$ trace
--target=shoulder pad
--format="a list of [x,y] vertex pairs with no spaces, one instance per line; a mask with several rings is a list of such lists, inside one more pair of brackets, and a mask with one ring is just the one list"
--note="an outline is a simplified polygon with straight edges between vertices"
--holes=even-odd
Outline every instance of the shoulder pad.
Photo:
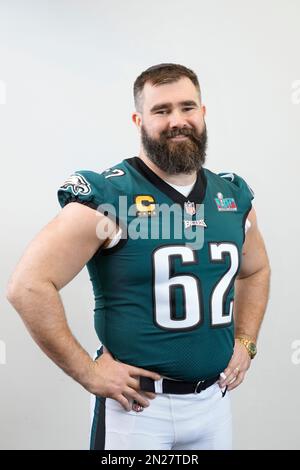
[[223,178],[225,179],[239,188],[252,200],[254,197],[254,193],[250,186],[247,183],[242,177],[234,173],[226,172],[228,173],[219,173],[218,175]]
[[103,201],[104,184],[103,183],[104,179],[103,175],[92,171],[84,170],[76,171],[68,177],[64,183],[59,187],[57,195],[59,203],[63,207],[70,202],[79,202],[90,206],[96,209]]

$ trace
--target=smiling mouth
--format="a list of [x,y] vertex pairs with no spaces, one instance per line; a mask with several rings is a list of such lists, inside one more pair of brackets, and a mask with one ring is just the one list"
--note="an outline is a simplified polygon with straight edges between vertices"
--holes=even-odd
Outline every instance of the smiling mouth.
[[190,137],[182,135],[177,135],[179,136],[172,137],[169,139],[179,141],[188,139]]

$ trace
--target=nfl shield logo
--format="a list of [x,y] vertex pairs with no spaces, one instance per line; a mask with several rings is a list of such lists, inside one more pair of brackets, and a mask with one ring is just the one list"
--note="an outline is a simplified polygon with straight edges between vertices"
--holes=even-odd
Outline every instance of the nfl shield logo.
[[196,214],[196,211],[195,204],[196,203],[192,202],[189,201],[185,203],[185,209],[186,213],[187,213],[192,216]]

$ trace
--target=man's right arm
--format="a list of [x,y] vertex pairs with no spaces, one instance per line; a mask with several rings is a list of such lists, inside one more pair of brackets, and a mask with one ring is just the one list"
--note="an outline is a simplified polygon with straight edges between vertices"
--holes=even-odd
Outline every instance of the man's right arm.
[[88,390],[93,393],[114,398],[120,402],[124,408],[129,409],[128,396],[138,400],[143,406],[147,406],[145,399],[137,392],[139,388],[138,375],[147,375],[157,380],[157,374],[117,362],[107,351],[97,361],[93,361],[89,355],[74,337],[67,323],[63,305],[58,291],[71,281],[81,270],[103,244],[114,235],[116,229],[112,221],[98,212],[84,205],[74,202],[66,205],[58,215],[46,226],[40,232],[30,244],[17,266],[9,282],[7,293],[7,298],[20,315],[33,338],[45,353],[62,369]]

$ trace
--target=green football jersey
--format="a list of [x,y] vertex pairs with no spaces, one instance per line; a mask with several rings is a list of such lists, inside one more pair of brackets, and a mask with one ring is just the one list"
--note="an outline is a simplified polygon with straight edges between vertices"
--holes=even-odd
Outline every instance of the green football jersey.
[[96,332],[100,340],[116,359],[128,364],[151,370],[170,378],[192,381],[203,380],[217,375],[226,368],[233,352],[234,340],[234,282],[239,270],[245,233],[245,222],[251,208],[252,192],[244,180],[234,173],[216,174],[205,168],[198,171],[196,183],[187,198],[152,171],[139,157],[132,157],[124,160],[119,164],[101,173],[83,170],[77,171],[59,188],[58,197],[61,206],[74,201],[85,204],[100,211],[115,221],[122,230],[121,238],[115,246],[108,248],[100,248],[87,264],[95,299],[94,319]]

